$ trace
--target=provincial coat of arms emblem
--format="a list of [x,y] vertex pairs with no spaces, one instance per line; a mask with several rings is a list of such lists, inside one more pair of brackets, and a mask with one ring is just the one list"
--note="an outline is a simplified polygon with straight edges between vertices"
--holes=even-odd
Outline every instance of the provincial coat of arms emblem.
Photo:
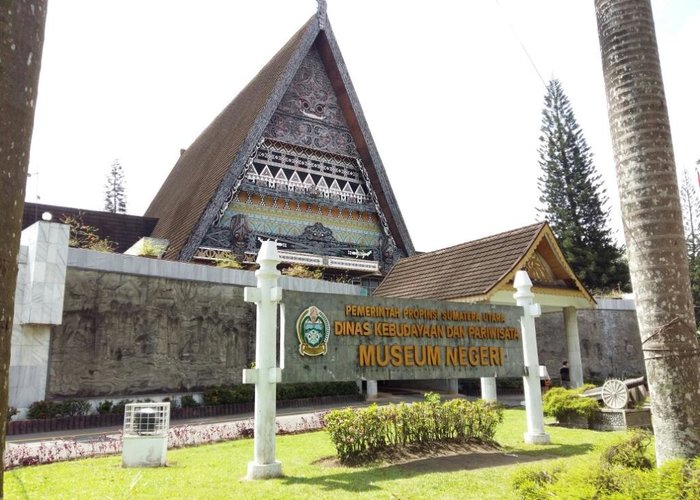
[[315,306],[311,306],[302,312],[299,316],[296,323],[296,330],[299,341],[299,351],[301,355],[314,356],[325,355],[327,352],[327,344],[330,333],[330,324],[325,314]]

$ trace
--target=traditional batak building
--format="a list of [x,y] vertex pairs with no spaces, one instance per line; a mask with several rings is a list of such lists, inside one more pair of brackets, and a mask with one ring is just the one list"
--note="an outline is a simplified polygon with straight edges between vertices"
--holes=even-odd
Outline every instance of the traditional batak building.
[[319,10],[288,42],[182,154],[144,215],[159,219],[151,236],[170,241],[164,258],[181,261],[212,262],[233,251],[243,261],[253,261],[262,241],[276,239],[284,262],[324,268],[326,275],[342,274],[359,279],[371,287],[398,259],[414,254],[412,243],[325,12],[325,2],[320,2]]

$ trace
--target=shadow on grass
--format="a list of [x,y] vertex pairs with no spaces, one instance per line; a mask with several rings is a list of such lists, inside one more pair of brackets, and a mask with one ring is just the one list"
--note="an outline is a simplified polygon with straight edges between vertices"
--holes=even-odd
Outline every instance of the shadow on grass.
[[325,491],[340,490],[351,492],[362,492],[380,490],[378,483],[400,479],[408,479],[416,476],[438,472],[456,472],[522,464],[544,460],[548,460],[588,453],[594,447],[588,443],[578,445],[557,445],[538,450],[519,450],[499,451],[484,453],[468,453],[439,457],[433,457],[411,461],[406,463],[368,468],[313,477],[300,477],[286,476],[281,480],[287,485],[308,484]]

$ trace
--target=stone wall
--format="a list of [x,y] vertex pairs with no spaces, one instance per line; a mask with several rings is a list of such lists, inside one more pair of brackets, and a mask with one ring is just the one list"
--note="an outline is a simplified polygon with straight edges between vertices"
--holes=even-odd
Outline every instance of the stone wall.
[[[609,377],[626,378],[645,375],[644,363],[635,310],[632,301],[599,300],[598,309],[592,310],[581,310],[577,312],[584,381],[602,381]],[[545,364],[553,379],[557,380],[562,360],[566,359],[566,337],[562,312],[544,313],[536,322],[539,359],[541,364]]]
[[[52,327],[48,367],[47,398],[70,397],[118,397],[128,395],[192,391],[211,386],[241,382],[242,370],[254,359],[255,305],[243,301],[243,287],[256,285],[254,272],[223,269],[201,265],[162,261],[127,255],[102,254],[85,250],[69,249],[62,324]],[[285,277],[280,280],[284,289],[358,295],[361,289],[355,286]]]
[[208,386],[240,382],[242,369],[250,364],[255,331],[255,306],[243,301],[243,287],[77,269],[68,269],[63,324],[52,328],[48,385],[48,397],[81,396],[99,396],[193,390]]

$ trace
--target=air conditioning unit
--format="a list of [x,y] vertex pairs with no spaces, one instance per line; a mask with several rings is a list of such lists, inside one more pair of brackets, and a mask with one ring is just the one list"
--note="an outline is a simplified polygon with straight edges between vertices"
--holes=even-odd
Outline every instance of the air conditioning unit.
[[150,467],[165,466],[167,449],[170,409],[170,402],[161,403],[130,403],[125,406],[123,433],[122,467]]

